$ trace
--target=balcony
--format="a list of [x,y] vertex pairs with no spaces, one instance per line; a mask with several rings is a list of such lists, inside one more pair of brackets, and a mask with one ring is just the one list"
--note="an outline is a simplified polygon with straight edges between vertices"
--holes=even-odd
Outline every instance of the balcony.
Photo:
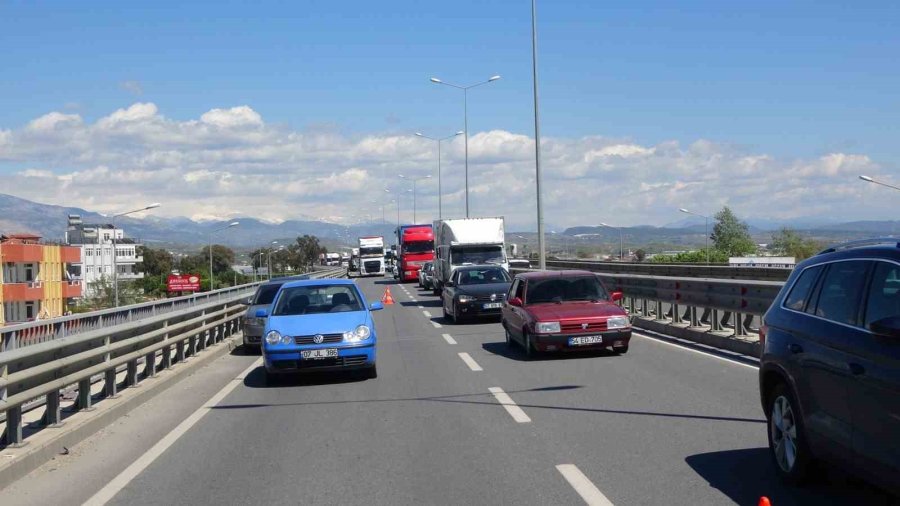
[[126,272],[128,273],[118,273],[118,280],[129,280],[144,279],[144,273]]
[[81,281],[67,281],[62,283],[62,298],[74,298],[81,297],[82,293],[82,285]]
[[4,301],[8,302],[25,301],[35,301],[43,299],[44,294],[44,290],[40,282],[28,282],[26,283],[5,283],[2,285]]
[[65,246],[61,246],[60,250],[61,258],[61,262],[68,264],[76,264],[81,262],[81,250],[79,247]]
[[2,249],[2,261],[12,263],[37,263],[43,261],[43,245],[37,244],[3,244]]

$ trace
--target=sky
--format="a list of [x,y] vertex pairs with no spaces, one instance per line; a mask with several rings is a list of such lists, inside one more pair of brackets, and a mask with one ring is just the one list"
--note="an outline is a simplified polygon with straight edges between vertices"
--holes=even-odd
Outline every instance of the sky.
[[[517,229],[535,228],[535,206],[530,1],[522,0],[434,2],[308,1],[202,2],[52,2],[7,0],[0,5],[0,193],[112,213],[151,200],[163,203],[156,215],[212,219],[251,216],[273,221],[312,218],[348,223],[397,213],[385,188],[401,193],[402,221],[412,220],[411,185],[396,176],[433,177],[417,185],[416,218],[421,222],[437,218],[437,148],[413,133],[444,137],[464,128],[462,91],[428,82],[432,75],[456,84],[473,84],[499,74],[501,79],[468,92],[470,215],[503,216]],[[743,217],[780,221],[894,219],[899,193],[857,180],[860,173],[900,184],[899,170],[900,6],[893,2],[776,2],[539,0],[538,6],[540,102],[546,222],[560,226],[666,224],[680,219],[678,207],[710,214],[727,204]],[[464,216],[464,142],[460,136],[443,144],[441,183],[444,217]]]

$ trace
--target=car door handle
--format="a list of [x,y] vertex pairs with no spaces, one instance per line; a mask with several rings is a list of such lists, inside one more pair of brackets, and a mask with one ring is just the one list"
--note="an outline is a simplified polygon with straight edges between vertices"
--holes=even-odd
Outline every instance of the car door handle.
[[865,369],[862,365],[855,363],[850,363],[848,364],[851,374],[857,376],[865,374]]
[[798,354],[803,352],[803,347],[795,343],[792,343],[788,345],[788,350],[793,354]]

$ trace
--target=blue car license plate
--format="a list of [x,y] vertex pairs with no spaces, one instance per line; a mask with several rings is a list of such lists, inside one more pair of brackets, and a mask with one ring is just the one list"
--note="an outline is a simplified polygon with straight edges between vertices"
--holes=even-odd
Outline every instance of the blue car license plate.
[[570,337],[567,343],[571,346],[589,345],[596,344],[602,344],[604,338],[600,335],[593,336],[588,336]]
[[301,359],[314,359],[338,358],[338,349],[334,348],[329,349],[305,350],[301,351]]

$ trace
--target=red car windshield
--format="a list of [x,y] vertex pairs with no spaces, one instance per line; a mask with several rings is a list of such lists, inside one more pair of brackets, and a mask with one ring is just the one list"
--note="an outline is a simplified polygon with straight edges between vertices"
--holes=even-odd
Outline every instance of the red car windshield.
[[608,294],[602,284],[595,276],[581,276],[579,277],[551,278],[532,280],[528,282],[526,296],[526,304],[551,303],[559,303],[573,301],[593,301],[608,300]]

